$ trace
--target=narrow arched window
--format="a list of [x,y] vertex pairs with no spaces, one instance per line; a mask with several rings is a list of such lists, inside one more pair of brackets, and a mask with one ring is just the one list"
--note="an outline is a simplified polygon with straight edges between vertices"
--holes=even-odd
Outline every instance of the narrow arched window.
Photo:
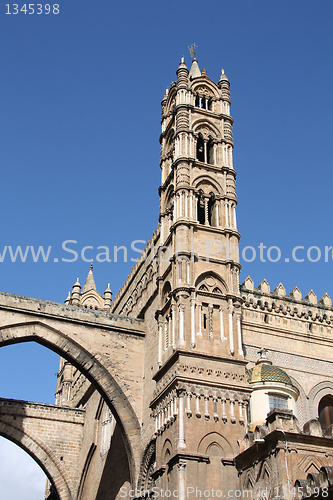
[[212,164],[214,164],[214,147],[212,139],[209,139],[207,143],[207,163]]
[[333,425],[333,397],[330,395],[328,395],[323,397],[319,403],[318,409],[318,413],[319,421],[323,430],[326,430],[332,423]]
[[200,133],[197,139],[197,149],[196,154],[198,161],[204,162],[204,142],[203,137]]
[[205,224],[205,204],[203,194],[203,192],[201,191],[198,196],[197,208],[198,222],[201,224]]
[[213,194],[211,194],[208,203],[208,221],[209,225],[214,226],[216,226],[215,221],[215,215],[214,211],[215,205],[215,195]]

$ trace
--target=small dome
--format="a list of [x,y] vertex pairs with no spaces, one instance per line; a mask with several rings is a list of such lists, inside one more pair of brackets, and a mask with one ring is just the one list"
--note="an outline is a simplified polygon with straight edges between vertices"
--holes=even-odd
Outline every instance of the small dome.
[[253,369],[249,373],[249,383],[266,382],[276,382],[285,384],[293,387],[292,381],[285,371],[273,365],[269,362],[262,362],[256,364]]

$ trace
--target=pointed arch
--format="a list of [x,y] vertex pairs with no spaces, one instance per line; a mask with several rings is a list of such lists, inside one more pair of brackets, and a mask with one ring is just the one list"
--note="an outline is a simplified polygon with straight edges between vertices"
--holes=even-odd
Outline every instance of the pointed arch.
[[193,180],[193,185],[197,190],[202,189],[207,195],[212,191],[217,195],[223,195],[223,189],[222,187],[213,177],[206,174],[207,175],[200,175]]
[[217,87],[216,83],[212,81],[209,77],[205,76],[200,76],[193,81],[192,86],[192,91],[194,92],[198,92],[199,94],[206,95],[210,96],[211,95],[218,98],[220,94],[219,88]]
[[138,460],[138,451],[133,452],[140,449],[140,426],[135,412],[119,381],[110,372],[103,362],[104,360],[102,355],[95,355],[88,350],[90,343],[86,348],[64,333],[38,320],[29,322],[12,324],[0,327],[0,347],[17,343],[28,342],[33,341],[42,345],[55,352],[79,369],[100,393],[112,411],[121,428],[122,433],[127,453],[132,479],[134,481]]
[[232,447],[229,441],[219,433],[214,431],[205,435],[200,441],[197,448],[198,453],[206,455],[209,454],[209,450],[213,445],[219,447],[220,450],[221,448],[222,458],[233,458],[234,454]]
[[37,437],[33,437],[25,430],[24,432],[20,429],[9,422],[4,422],[0,420],[0,436],[1,436],[11,441],[31,456],[36,463],[40,466],[56,490],[60,500],[72,500],[73,497],[70,486],[70,479],[64,466],[61,462],[49,448],[45,444],[40,442]]
[[[195,283],[195,287],[200,290],[201,289],[206,290],[211,293],[228,294],[228,288],[226,282],[216,273],[212,271],[206,271],[197,277]],[[219,292],[213,291],[218,288]]]
[[210,137],[214,139],[220,138],[221,134],[219,129],[216,127],[214,123],[210,121],[205,118],[200,118],[193,123],[192,127],[193,131],[197,134],[201,132],[204,137],[208,140]]

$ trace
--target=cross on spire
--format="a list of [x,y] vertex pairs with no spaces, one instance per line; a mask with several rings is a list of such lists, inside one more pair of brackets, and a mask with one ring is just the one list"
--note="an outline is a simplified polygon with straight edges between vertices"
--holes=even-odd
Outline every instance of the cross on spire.
[[195,50],[198,46],[194,43],[192,43],[188,48],[190,52],[191,58],[194,59],[195,57]]

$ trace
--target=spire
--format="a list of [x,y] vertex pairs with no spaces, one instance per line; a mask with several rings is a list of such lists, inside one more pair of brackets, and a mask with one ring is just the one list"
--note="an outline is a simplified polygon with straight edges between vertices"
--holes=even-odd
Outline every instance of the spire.
[[96,288],[93,273],[93,264],[91,264],[90,267],[86,280],[82,289],[81,294],[82,294],[92,289],[95,290],[96,290]]
[[219,80],[218,84],[219,82],[219,84],[223,82],[221,81],[225,81],[229,82],[227,75],[225,73],[223,68],[222,67],[221,74]]
[[201,76],[201,72],[199,68],[197,59],[195,58],[194,57],[192,64],[189,75],[190,79],[192,79],[197,78]]
[[71,300],[71,304],[77,306],[79,306],[80,302],[80,294],[81,286],[79,282],[79,278],[77,276],[77,279],[72,288]]
[[181,60],[179,64],[178,69],[183,69],[181,68],[187,69],[187,64],[186,66],[184,55],[183,57],[182,55]]
[[65,302],[66,305],[70,304],[71,298],[71,293],[69,290],[68,295],[66,299]]
[[110,284],[109,282],[106,291],[105,289],[104,296],[104,309],[109,311],[111,306],[112,298],[112,292],[110,288]]

